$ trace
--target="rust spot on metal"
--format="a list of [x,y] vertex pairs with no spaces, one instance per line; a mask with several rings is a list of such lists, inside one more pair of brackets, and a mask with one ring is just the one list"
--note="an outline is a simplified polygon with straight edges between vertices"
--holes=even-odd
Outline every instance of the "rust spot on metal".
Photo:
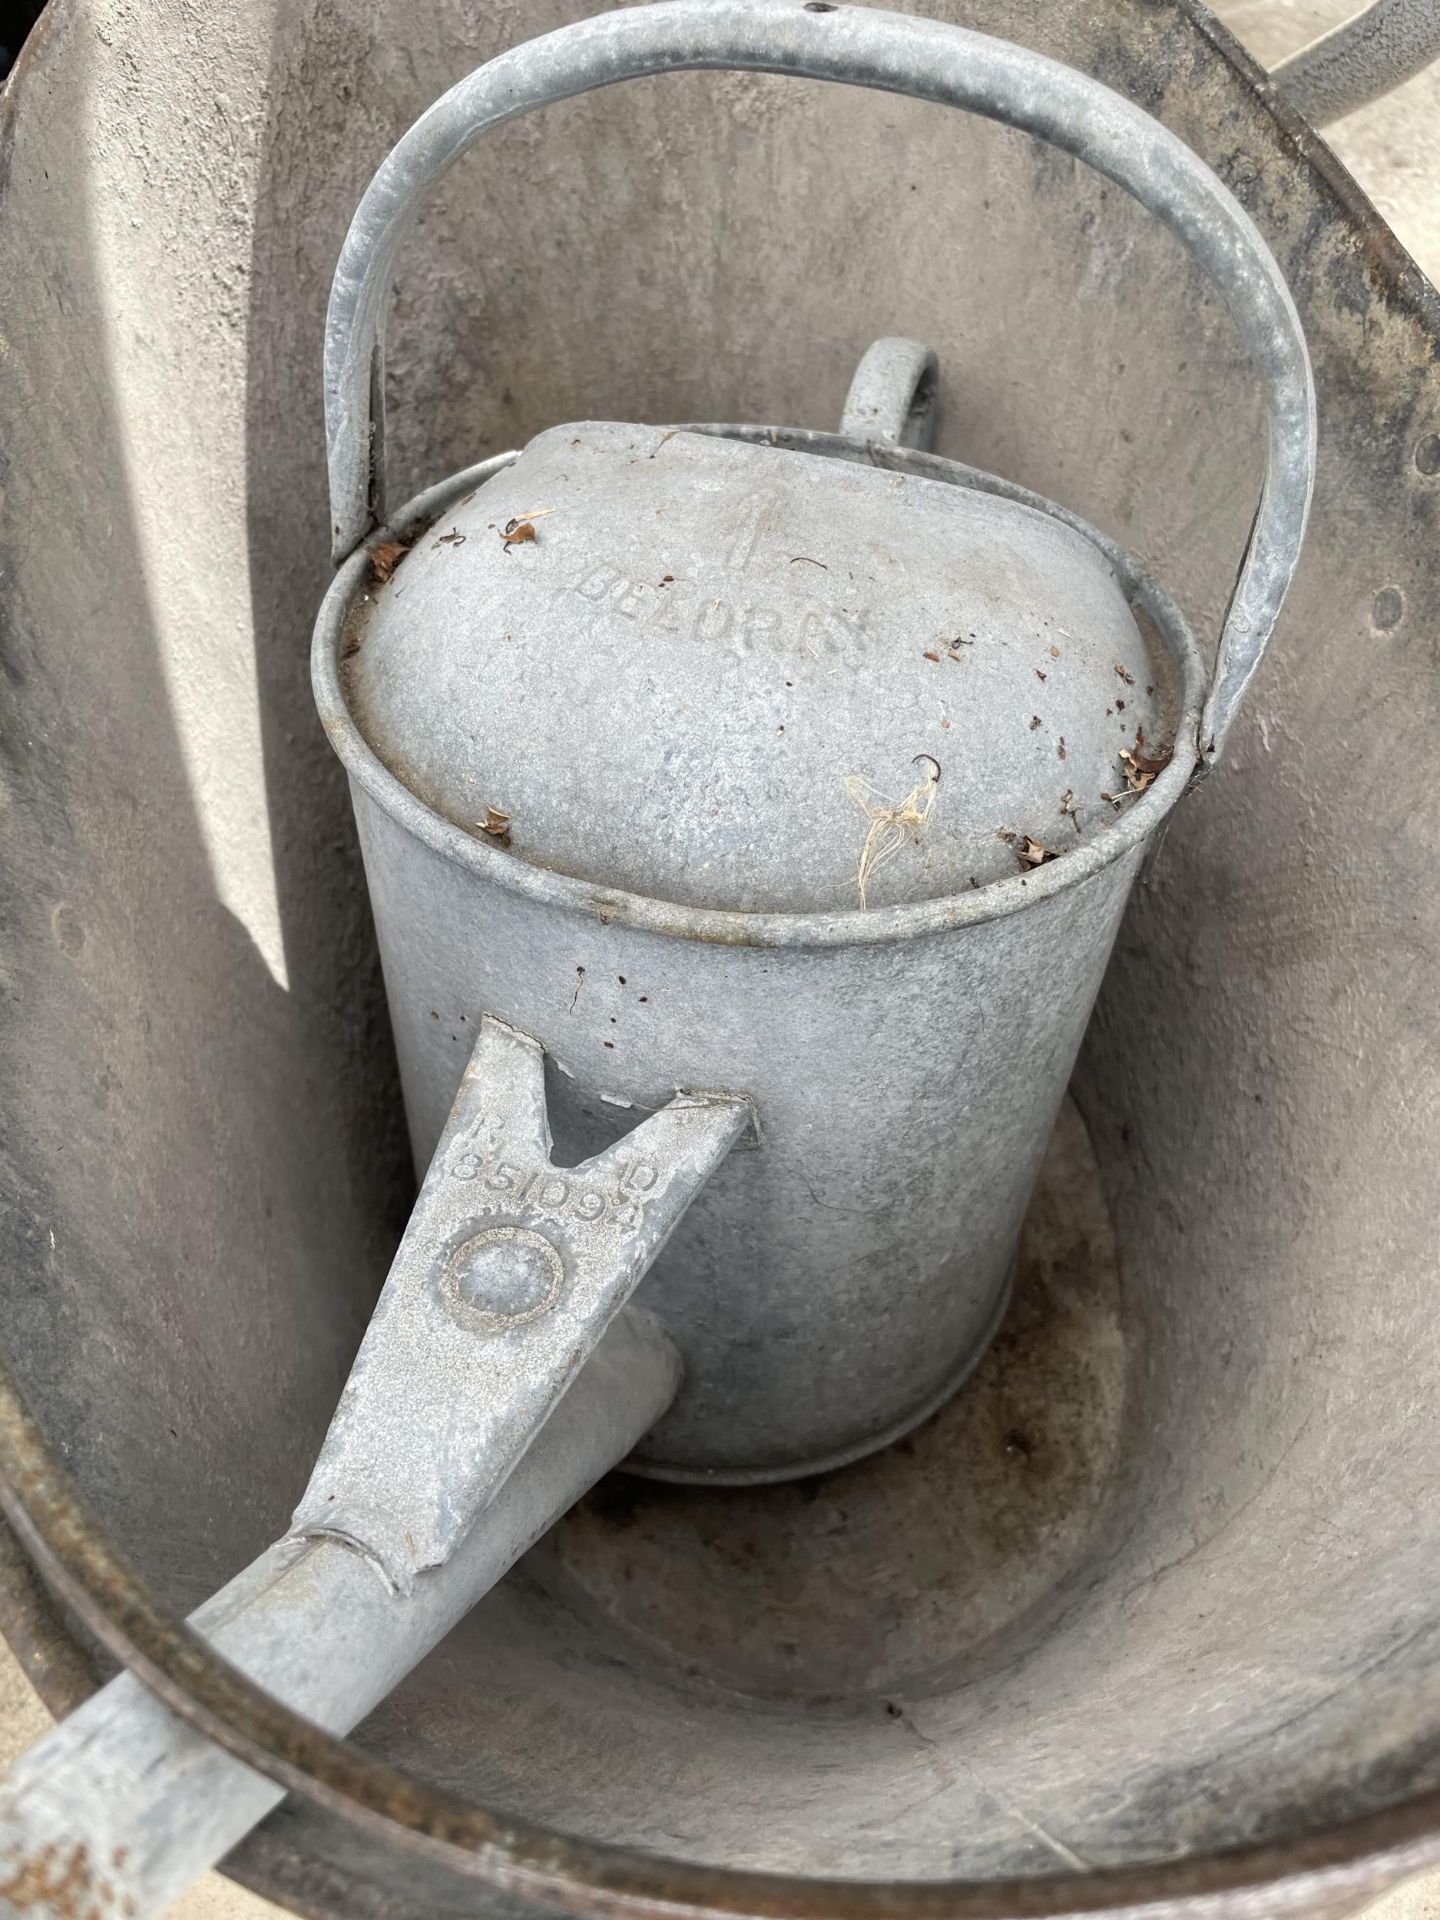
[[61,1920],[89,1920],[89,1915],[102,1912],[93,1902],[94,1876],[87,1848],[79,1842],[64,1856],[55,1843],[49,1843],[33,1854],[22,1854],[7,1878],[0,1882],[0,1903],[19,1913],[34,1911],[57,1914]]

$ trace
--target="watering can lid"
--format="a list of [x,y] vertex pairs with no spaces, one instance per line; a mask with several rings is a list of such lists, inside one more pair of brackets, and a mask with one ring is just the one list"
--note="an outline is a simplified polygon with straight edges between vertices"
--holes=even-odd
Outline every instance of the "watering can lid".
[[371,749],[414,794],[451,822],[549,870],[681,904],[747,911],[825,911],[939,897],[1010,876],[1099,832],[1127,787],[1122,753],[1162,734],[1167,702],[1160,652],[1146,644],[1103,553],[1079,532],[1027,506],[922,477],[688,431],[584,422],[542,432],[511,465],[430,526],[369,594],[347,643],[347,698]]

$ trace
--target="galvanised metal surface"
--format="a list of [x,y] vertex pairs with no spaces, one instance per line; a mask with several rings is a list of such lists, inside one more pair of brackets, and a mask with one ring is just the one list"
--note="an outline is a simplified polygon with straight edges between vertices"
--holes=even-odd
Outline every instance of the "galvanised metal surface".
[[[344,688],[360,733],[395,777],[453,826],[479,837],[488,811],[503,814],[509,858],[574,879],[682,905],[754,913],[840,912],[955,896],[1025,872],[1017,853],[1026,841],[1067,859],[1135,799],[1120,755],[1131,750],[1159,768],[1175,740],[1182,678],[1164,640],[1143,638],[1115,570],[1094,541],[1045,512],[932,476],[662,428],[572,423],[540,435],[512,465],[419,534],[385,583],[370,582],[345,634]],[[508,548],[502,531],[542,502],[533,540]]]
[[624,80],[711,67],[771,72],[877,88],[980,113],[1040,136],[1122,186],[1177,234],[1220,292],[1266,386],[1270,406],[1268,456],[1260,508],[1226,615],[1210,699],[1200,730],[1200,757],[1212,765],[1262,654],[1299,557],[1314,479],[1315,407],[1309,364],[1295,306],[1278,267],[1242,208],[1212,172],[1158,122],[1091,78],[1022,49],[914,16],[796,0],[662,0],[661,4],[599,15],[509,51],[461,81],[419,119],[386,157],[357,208],[336,271],[327,318],[325,353],[326,414],[334,559],[341,562],[385,513],[384,343],[389,293],[399,252],[417,199],[486,131],[521,113]]
[[[450,784],[444,811],[458,813],[467,785],[445,740],[473,731],[465,690],[484,670],[462,637],[478,616],[485,634],[535,618],[522,574],[509,610],[462,573],[459,604],[415,612],[403,561],[393,577],[397,614],[367,685],[385,689],[387,736],[438,756],[440,771],[400,776],[377,757],[351,715],[346,688],[368,670],[374,588],[364,550],[340,572],[317,628],[314,667],[321,718],[350,771],[417,1163],[426,1165],[448,1112],[465,1039],[488,1009],[541,1040],[557,1065],[548,1103],[567,1160],[596,1152],[617,1113],[660,1107],[682,1083],[743,1090],[756,1106],[758,1142],[717,1170],[658,1262],[647,1292],[686,1360],[682,1391],[633,1463],[654,1475],[743,1483],[829,1469],[891,1440],[931,1412],[973,1367],[1002,1314],[1017,1232],[1145,837],[1184,788],[1190,762],[1180,753],[1154,783],[1058,860],[948,897],[888,908],[792,914],[685,908],[568,877],[491,847],[414,796]],[[1077,689],[1062,719],[1098,782],[1108,761],[1095,737],[1117,722],[1100,701],[1173,678],[1172,728],[1193,739],[1201,701],[1198,661],[1182,621],[1130,562],[1024,502],[999,527],[1087,569],[1098,618],[1078,590],[1006,657],[1032,607],[1017,593],[1009,630],[989,606],[962,606],[976,650],[1001,656],[982,721],[994,722],[1036,672],[1056,672],[1051,643],[1081,655]],[[982,541],[997,528],[965,470],[931,461],[926,506],[943,542],[951,501],[961,562],[995,575]],[[433,579],[456,546],[502,536],[508,495],[526,483],[522,457],[498,506],[484,486],[465,511],[427,496],[422,508],[441,513],[417,541]],[[798,479],[823,516],[829,482],[839,510],[852,466],[761,452],[787,551],[797,531],[782,506]],[[555,770],[536,765],[538,832],[564,833],[566,763],[586,749],[594,702],[573,708],[581,736],[566,753],[566,709],[542,722]],[[648,520],[622,485],[596,531],[576,512],[578,542]],[[1171,657],[1145,655],[1111,572],[1159,628]],[[864,835],[832,836],[830,883],[848,889]],[[989,764],[984,758],[953,804],[960,817],[985,803]],[[657,859],[645,836],[644,805],[654,780],[636,771],[637,859]],[[758,808],[754,867],[784,875],[788,848],[761,840]],[[901,633],[925,600],[923,579],[897,588]],[[1038,758],[1011,712],[1021,791]],[[865,473],[860,508],[885,527],[869,496],[904,476]],[[702,579],[715,569],[702,521],[689,535]],[[959,855],[993,874],[990,830]],[[563,578],[594,579],[596,562],[573,555]],[[578,434],[566,428],[547,440],[566,456]],[[754,494],[749,472],[731,490],[742,507]],[[820,693],[829,695],[834,661],[821,656]],[[413,507],[396,517],[404,538],[416,535]],[[711,492],[726,462],[699,467]],[[887,461],[925,465],[926,456],[896,450]],[[677,556],[702,605],[711,594]],[[526,710],[524,683],[502,697]]]
[[369,1559],[394,1591],[407,1596],[427,1571],[445,1565],[477,1527],[488,1529],[490,1504],[557,1408],[709,1175],[754,1117],[744,1100],[683,1093],[572,1174],[553,1164],[542,1051],[534,1040],[486,1017],[408,1226],[290,1531],[299,1537],[336,1537]]
[[[1104,89],[1025,53],[897,15],[671,0],[538,39],[460,84],[402,139],[363,197],[335,275],[326,336],[327,429],[337,555],[344,555],[384,502],[382,324],[400,236],[417,196],[485,128],[517,112],[620,79],[697,64],[811,73],[973,105],[1076,148],[1165,218],[1213,273],[1268,381],[1271,461],[1197,737],[1193,682],[1169,688],[1098,553],[1046,515],[982,493],[677,434],[578,425],[554,429],[435,528],[356,603],[366,564],[342,574],[316,630],[315,677],[322,716],[351,773],[417,1161],[424,1165],[454,1089],[455,1056],[438,1036],[493,1012],[536,1036],[566,1069],[572,1113],[620,1099],[649,1110],[687,1083],[746,1094],[759,1114],[759,1150],[725,1170],[657,1269],[650,1293],[686,1360],[681,1396],[637,1456],[653,1473],[744,1482],[828,1470],[904,1433],[959,1384],[998,1322],[1025,1204],[1118,926],[1142,825],[1109,817],[1126,785],[1122,748],[1156,752],[1151,819],[1217,751],[1293,571],[1313,477],[1314,417],[1305,347],[1282,277],[1238,206],[1180,145]],[[854,888],[863,923],[876,833],[893,857],[881,880],[891,914],[967,895],[968,926],[932,943],[843,946]],[[602,961],[587,935],[599,888],[668,915],[676,948],[615,934]],[[746,945],[774,918],[789,962],[753,964],[705,940],[704,914],[730,919]],[[568,901],[564,920],[496,896],[531,892],[536,871]],[[952,754],[948,696],[931,676],[948,655],[967,681]],[[1026,899],[1010,863],[1040,867],[1058,838],[1066,851]]]
[[[850,910],[867,875],[869,905],[960,894],[1023,873],[1015,853],[1028,837],[1071,858],[1132,802],[1118,752],[1138,745],[1163,763],[1177,727],[1184,664],[1142,640],[1110,560],[1053,515],[936,479],[651,428],[565,426],[542,435],[511,468],[423,529],[386,584],[367,582],[341,641],[344,692],[364,742],[394,778],[464,836],[503,811],[512,861],[661,900],[734,910]],[[557,1111],[587,1149],[623,1107],[645,1113],[687,1079],[750,1092],[760,1109],[759,1149],[738,1159],[661,1262],[649,1294],[686,1354],[685,1392],[642,1455],[660,1472],[748,1477],[818,1469],[911,1426],[963,1377],[995,1329],[1031,1180],[1115,929],[1117,877],[1072,911],[1064,899],[1024,925],[932,943],[924,965],[899,944],[746,972],[750,987],[725,1004],[744,963],[723,948],[701,961],[615,930],[602,957],[581,917],[511,935],[487,884],[420,856],[375,824],[366,843],[418,1164],[426,1164],[452,1092],[456,1043],[488,1007],[522,1006],[558,1062]],[[331,659],[322,660],[323,708],[349,763],[366,756],[336,702]],[[920,767],[940,776],[913,827],[895,825],[903,789],[930,786]],[[528,500],[545,502],[538,541],[504,547]]]
[[[1085,789],[1121,769],[1119,738],[1149,751],[1151,779],[1176,758],[1164,735],[1195,741],[1197,674],[1189,640],[1148,652],[1121,590],[1134,576],[1057,515],[954,479],[887,473],[741,440],[629,429],[554,430],[447,514],[449,531],[396,576],[394,549],[368,619],[342,596],[339,607],[351,691],[390,775],[463,831],[482,778],[508,805],[487,805],[481,832],[533,789],[551,803],[528,818],[515,857],[674,900],[738,909],[834,909],[838,887],[834,829],[804,834],[805,809],[838,761],[872,828],[854,874],[863,911],[875,832],[920,840],[951,752],[915,695],[914,638],[934,623],[951,664],[975,648],[951,804],[956,832],[926,832],[922,883],[905,873],[900,892],[921,898],[954,891],[998,866],[984,808],[1005,807],[1018,821],[997,837],[1044,853],[1036,748],[1019,734],[1031,676],[1057,687],[1047,703],[1060,759]],[[195,1618],[196,1630],[288,1704],[342,1731],[375,1705],[564,1507],[555,1506],[556,1463],[572,1499],[616,1460],[613,1425],[638,1399],[648,1418],[625,1426],[655,1472],[690,1476],[827,1470],[916,1423],[969,1370],[997,1324],[1022,1213],[1064,1080],[1032,1067],[1040,1047],[1067,1075],[1095,991],[1135,850],[1050,903],[1101,910],[1098,958],[1078,941],[1077,989],[1051,1021],[1032,990],[1027,1024],[1004,1035],[1005,1067],[998,1079],[988,1051],[1008,1009],[986,975],[994,945],[982,927],[947,939],[983,942],[979,964],[959,968],[980,1020],[956,1072],[940,1035],[941,1077],[959,1090],[942,1164],[936,1139],[911,1126],[910,1149],[939,1167],[943,1214],[904,1195],[896,1209],[904,1239],[856,1266],[854,1245],[826,1246],[819,1264],[804,1199],[821,1206],[811,1176],[847,1180],[842,1159],[788,1168],[805,1147],[763,1076],[765,1136],[750,1098],[683,1091],[612,1146],[555,1159],[537,1039],[483,1012],[455,1016],[477,1036],[408,1226],[289,1534]],[[279,1797],[227,1757],[202,1751],[128,1675],[39,1747],[0,1794],[0,1842],[17,1888],[69,1861],[62,1889],[93,1891],[143,1917],[209,1864]],[[590,1431],[564,1421],[515,1499],[495,1506],[624,1304],[747,1126],[759,1157],[780,1169],[700,1238],[670,1284],[653,1297],[689,1359],[696,1388],[675,1404],[681,1358],[644,1318],[614,1340],[629,1366]],[[527,712],[543,711],[557,679],[610,734],[623,791],[661,793],[659,817],[631,806],[623,839],[587,846],[575,823],[603,819],[606,795],[576,785],[584,744],[548,727],[548,757],[505,763]],[[925,439],[936,356],[881,343],[857,376],[877,422]],[[484,948],[533,977],[541,957],[451,924],[444,907],[406,899],[401,924],[421,924],[452,970]],[[925,809],[909,820],[871,779],[905,741],[925,767]],[[533,522],[562,514],[558,551],[540,577],[497,570],[512,545],[538,546]],[[671,683],[653,656],[626,686],[630,623],[647,587]],[[1023,935],[1035,920],[1005,914],[1004,992],[1030,984]],[[787,778],[776,777],[774,706],[778,671],[791,671],[779,708],[804,740]],[[635,747],[692,707],[719,725],[698,739],[672,724],[660,766]],[[634,531],[663,544],[670,571],[652,588],[635,575]],[[785,569],[805,563],[853,605],[818,604]],[[382,933],[397,1018],[418,985]],[[337,635],[322,617],[320,690],[333,703]],[[783,1365],[757,1382],[733,1362],[746,1349],[774,1349]],[[910,1315],[945,1364],[938,1394],[923,1374]],[[668,1412],[682,1436],[677,1458],[643,1439]],[[474,540],[480,565],[438,568],[432,556]],[[569,601],[575,593],[614,617],[578,631]],[[1012,1077],[1024,1090],[1019,1127],[999,1112]],[[872,977],[905,945],[861,948]],[[580,1077],[578,1099],[635,1107]],[[878,1025],[862,993],[845,995],[863,1031]],[[838,1376],[850,1405],[828,1403],[813,1383]],[[520,635],[511,662],[494,658],[501,625]],[[1080,811],[1067,787],[1059,812],[1083,843]],[[979,1106],[989,1160],[961,1116]],[[854,1184],[874,1212],[874,1185],[863,1162]],[[554,503],[536,511],[514,506],[527,487]],[[698,824],[669,795],[704,796]],[[812,1399],[799,1434],[784,1429],[789,1410]],[[969,1317],[945,1326],[940,1307],[958,1298]],[[676,992],[687,1028],[702,1004]],[[669,1075],[676,1048],[651,1049]]]
[[[342,1750],[239,1691],[147,1614],[181,1709],[225,1715],[298,1790],[230,1869],[307,1911],[396,1915],[514,1908],[495,1876],[544,1861],[522,1904],[812,1913],[1339,1913],[1435,1857],[1433,1547],[1415,1521],[1433,1505],[1434,811],[1435,300],[1332,159],[1199,8],[975,0],[964,19],[1072,60],[1158,112],[1237,189],[1287,267],[1317,356],[1327,449],[1298,596],[1206,803],[1178,814],[1150,890],[1135,897],[1074,1085],[1095,1141],[1093,1204],[1113,1210],[1124,1299],[1109,1352],[1126,1383],[1118,1450],[1092,1501],[1064,1473],[1096,1429],[1052,1369],[1098,1357],[1067,1318],[1002,1338],[950,1424],[819,1486],[731,1494],[652,1488],[674,1526],[709,1530],[671,1560],[675,1639],[709,1550],[759,1588],[766,1645],[738,1614],[726,1640],[726,1709],[702,1645],[652,1683],[618,1623],[545,1604],[537,1572],[515,1578]],[[476,61],[577,7],[377,8],[371,34],[333,8],[242,0],[214,32],[188,8],[58,0],[5,106],[5,589],[8,642],[6,961],[25,1015],[5,1025],[7,1348],[94,1511],[182,1612],[262,1546],[298,1494],[296,1434],[318,1442],[398,1230],[387,1066],[343,790],[298,718],[325,513],[312,366],[331,263],[364,173],[415,112]],[[624,418],[833,420],[865,341],[902,325],[937,342],[956,396],[942,445],[1067,499],[1157,565],[1211,634],[1252,500],[1254,411],[1225,320],[1168,246],[1081,172],[1010,136],[893,100],[754,80],[675,82],[569,108],[563,140],[500,134],[499,166],[457,172],[411,244],[391,363],[407,399],[390,444],[414,483],[590,409]],[[831,1565],[875,1567],[854,1671],[870,1671],[896,1608],[920,1643],[980,1632],[964,1673],[912,1663],[881,1700],[841,1681],[817,1707],[765,1682],[778,1657],[842,1631],[826,1584],[790,1585],[804,1543]],[[7,1404],[7,1466],[45,1537],[88,1552],[98,1631],[138,1620],[139,1589],[46,1475],[27,1471]],[[910,1473],[938,1450],[991,1532],[954,1550],[976,1600],[929,1588]],[[34,1649],[56,1708],[76,1702],[64,1629],[15,1614],[6,1630]],[[620,1579],[647,1509],[618,1484],[597,1520]],[[1073,1557],[1045,1572],[1015,1520],[1053,1501]],[[716,1862],[783,1860],[792,1877],[755,1882]],[[461,1813],[453,1796],[524,1811],[528,1825]],[[263,882],[275,891],[287,970],[281,986]],[[197,716],[224,727],[225,752],[198,753]]]
[[[189,1626],[225,1660],[319,1726],[344,1733],[374,1707],[590,1485],[625,1456],[672,1400],[681,1375],[677,1349],[652,1317],[623,1305],[708,1173],[753,1118],[745,1102],[692,1095],[675,1100],[569,1179],[551,1164],[541,1052],[535,1042],[487,1018],[309,1485],[286,1535],[195,1613]],[[30,1751],[0,1786],[0,1848],[5,1906],[56,1913],[89,1901],[146,1920],[246,1834],[284,1792],[172,1716],[158,1696],[126,1673]]]
[[[224,1660],[320,1728],[343,1734],[364,1717],[599,1476],[621,1458],[672,1396],[680,1372],[672,1344],[647,1315],[630,1311],[615,1322],[542,1433],[452,1554],[406,1590],[380,1577],[372,1558],[352,1541],[294,1533],[279,1541],[191,1616],[190,1627]],[[156,1913],[241,1839],[283,1797],[284,1789],[175,1716],[144,1683],[126,1672],[29,1751],[0,1787],[0,1846],[6,1911],[116,1913],[133,1920]],[[429,1491],[422,1459],[408,1498],[422,1515]],[[413,1384],[423,1391],[428,1369],[413,1373]]]
[[552,1082],[551,1119],[568,1160],[600,1144],[612,1102],[643,1111],[664,1104],[683,1081],[744,1090],[755,1105],[760,1143],[719,1167],[662,1253],[641,1297],[661,1316],[686,1361],[682,1395],[638,1451],[650,1471],[733,1482],[824,1470],[913,1426],[968,1373],[998,1321],[1020,1221],[1139,856],[1130,852],[1088,884],[993,924],[884,945],[766,950],[673,939],[491,887],[415,840],[357,784],[355,797],[414,1140],[421,1153],[442,1120],[459,1051],[449,1039],[489,1008],[542,1039],[560,1070]]
[[1440,56],[1440,11],[1431,0],[1373,0],[1350,19],[1284,61],[1273,74],[1299,112],[1323,127],[1397,87]]
[[939,374],[938,356],[925,343],[901,337],[885,337],[870,344],[857,367],[842,410],[840,431],[844,435],[929,450],[933,444],[936,422]]

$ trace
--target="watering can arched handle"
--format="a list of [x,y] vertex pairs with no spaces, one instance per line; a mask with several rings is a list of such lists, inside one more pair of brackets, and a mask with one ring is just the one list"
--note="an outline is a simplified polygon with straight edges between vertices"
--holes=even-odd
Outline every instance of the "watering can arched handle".
[[1223,627],[1197,748],[1201,766],[1213,763],[1269,638],[1298,560],[1309,508],[1315,461],[1315,405],[1309,362],[1296,308],[1276,262],[1246,212],[1203,162],[1158,121],[1101,83],[1034,52],[945,23],[820,0],[663,0],[574,23],[503,53],[455,85],[410,128],[383,162],[357,208],[337,266],[326,323],[325,384],[333,550],[342,561],[384,516],[384,327],[394,267],[415,201],[488,129],[533,109],[619,81],[689,69],[740,69],[852,84],[960,107],[1032,133],[1082,160],[1125,189],[1175,233],[1218,288],[1269,392],[1268,458],[1258,512]]

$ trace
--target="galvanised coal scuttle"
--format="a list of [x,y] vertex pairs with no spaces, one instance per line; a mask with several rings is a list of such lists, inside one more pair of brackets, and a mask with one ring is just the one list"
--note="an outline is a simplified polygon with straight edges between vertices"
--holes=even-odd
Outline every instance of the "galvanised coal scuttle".
[[[674,0],[585,21],[505,54],[454,88],[398,143],[361,201],[336,273],[325,348],[335,579],[315,629],[315,697],[351,783],[423,1190],[309,1485],[285,1538],[195,1618],[230,1660],[324,1726],[350,1727],[568,1503],[617,1461],[670,1480],[749,1483],[825,1472],[902,1436],[956,1388],[996,1328],[1038,1163],[1140,862],[1175,803],[1216,760],[1296,566],[1313,478],[1314,415],[1305,345],[1280,272],[1238,204],[1176,137],[1096,82],[1009,45],[912,17],[781,0]],[[734,66],[881,88],[986,113],[1079,154],[1166,222],[1219,289],[1270,393],[1267,478],[1210,677],[1175,605],[1114,543],[1059,505],[927,451],[938,368],[916,342],[879,341],[860,365],[838,434],[749,425],[561,424],[390,512],[384,491],[383,322],[398,250],[419,196],[488,126],[622,78]],[[164,1841],[117,1875],[138,1908],[159,1902],[273,1805],[278,1789],[175,1725],[133,1680],[120,1680],[31,1755],[2,1814],[27,1846],[75,1834],[102,1803],[106,1841],[163,1820]]]

